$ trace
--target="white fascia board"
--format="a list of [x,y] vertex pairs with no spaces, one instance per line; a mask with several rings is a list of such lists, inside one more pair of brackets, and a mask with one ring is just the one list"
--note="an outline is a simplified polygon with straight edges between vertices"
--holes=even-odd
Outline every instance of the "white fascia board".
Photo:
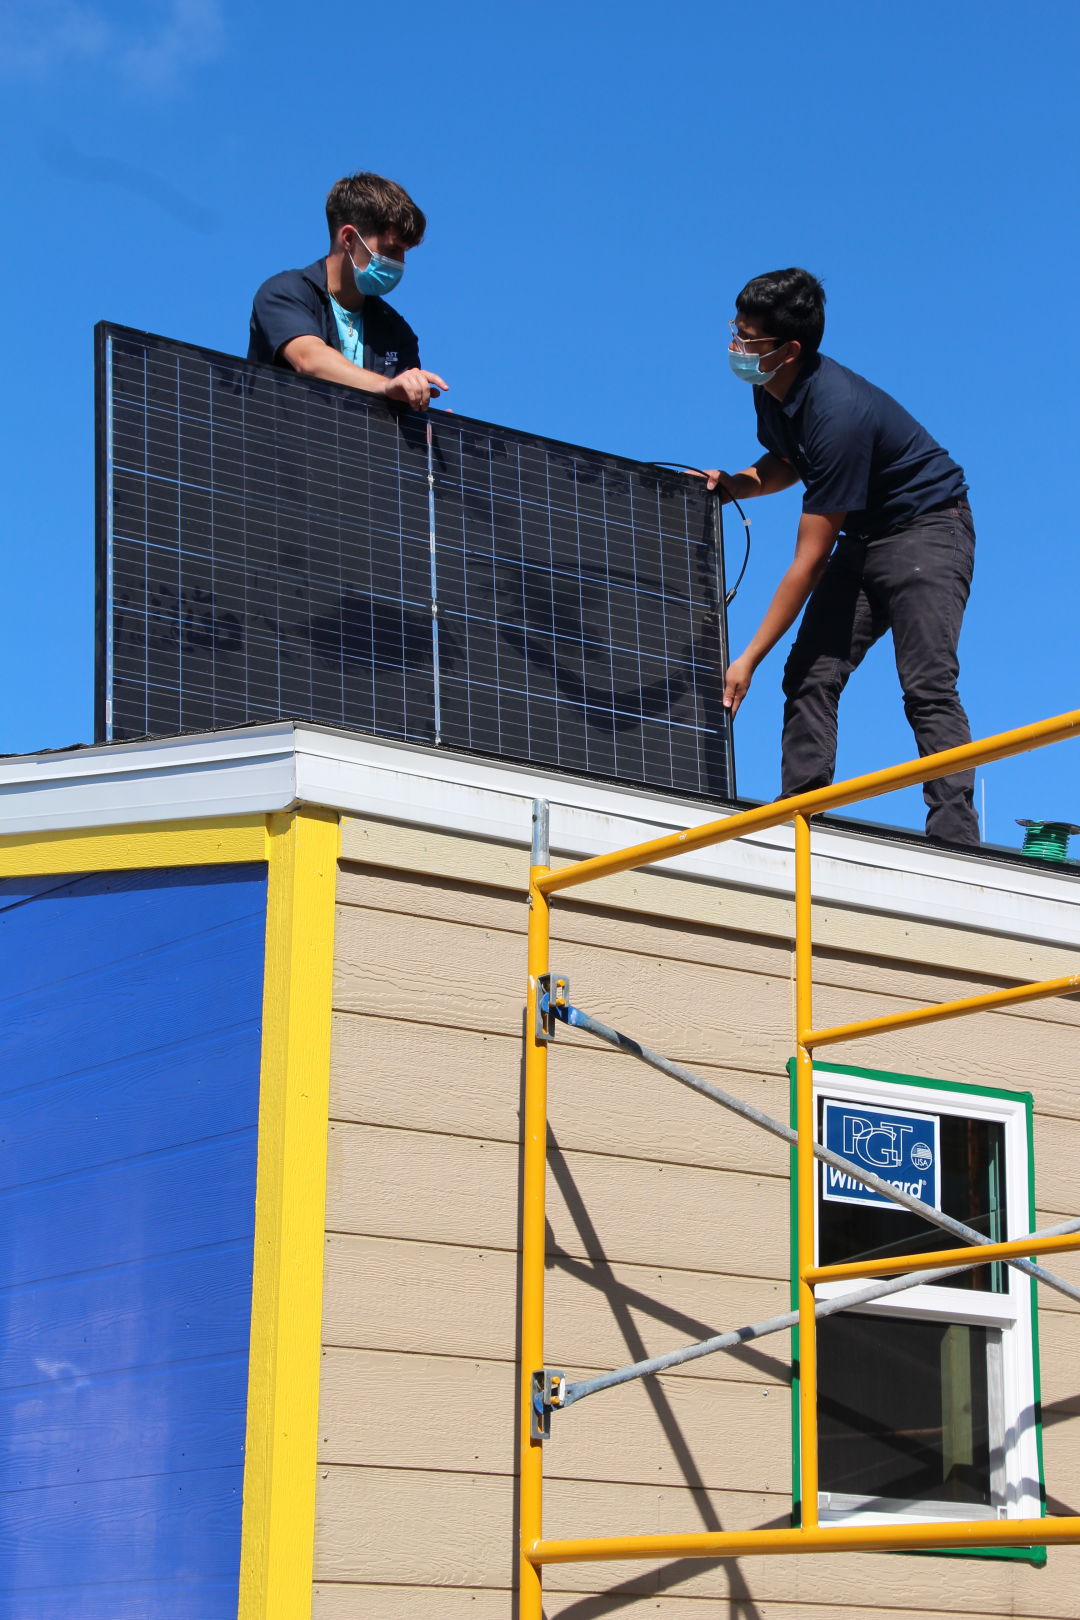
[[[528,846],[534,797],[550,801],[552,853],[570,859],[604,853],[731,814],[621,785],[584,780],[514,764],[284,721],[212,734],[127,743],[0,760],[0,834],[266,813],[309,802],[359,816]],[[819,902],[1058,944],[1080,945],[1080,881],[1069,873],[1031,871],[971,856],[819,826],[814,831],[814,889]],[[792,830],[783,826],[664,862],[667,874],[784,896],[792,894]]]
[[296,752],[293,722],[280,723],[224,733],[116,744],[0,759],[0,834],[9,835],[137,823],[166,822],[243,814],[263,814],[296,804]]
[[[548,774],[518,766],[297,727],[298,795],[302,801],[329,805],[348,813],[524,845],[530,841],[532,799],[545,796],[551,807],[552,854],[577,858],[604,853],[723,817],[726,812],[672,801],[640,790]],[[970,856],[818,826],[813,833],[815,901],[1047,942],[1080,946],[1080,882],[1070,874],[1030,871]],[[665,873],[790,897],[793,886],[793,831],[783,826],[663,862]]]

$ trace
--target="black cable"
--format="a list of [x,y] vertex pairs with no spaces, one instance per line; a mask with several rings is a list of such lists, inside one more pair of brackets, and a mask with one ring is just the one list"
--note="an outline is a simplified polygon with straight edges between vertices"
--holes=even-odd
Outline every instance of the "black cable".
[[[746,516],[740,503],[730,492],[725,490],[728,500],[735,508],[743,524],[745,532],[745,549],[741,567],[734,585],[725,593],[725,609],[731,605],[740,587],[748,566],[751,548],[750,520]],[[694,476],[693,470],[688,468],[684,462],[653,461],[648,464],[671,469],[672,468]],[[718,500],[719,520],[719,542],[722,549],[724,545],[723,512],[724,500]]]

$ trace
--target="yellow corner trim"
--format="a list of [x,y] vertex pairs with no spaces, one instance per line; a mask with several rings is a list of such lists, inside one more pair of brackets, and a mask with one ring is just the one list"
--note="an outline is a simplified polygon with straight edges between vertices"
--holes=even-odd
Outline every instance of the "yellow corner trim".
[[306,808],[269,818],[269,864],[247,1434],[240,1583],[239,1620],[302,1620],[311,1613],[320,1376],[335,898],[340,839],[339,819],[329,811]]
[[0,837],[0,878],[266,861],[270,842],[266,817],[259,815],[208,821],[153,823],[88,830],[84,828]]

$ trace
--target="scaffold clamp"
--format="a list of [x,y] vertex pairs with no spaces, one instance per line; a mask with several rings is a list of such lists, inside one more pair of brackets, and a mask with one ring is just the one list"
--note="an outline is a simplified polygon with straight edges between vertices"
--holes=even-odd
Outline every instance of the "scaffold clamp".
[[538,1042],[549,1042],[554,1039],[556,1021],[560,1019],[565,1022],[570,1009],[569,994],[569,982],[566,977],[549,974],[539,975],[537,982],[536,1024],[535,1037]]
[[566,1385],[565,1376],[562,1372],[539,1368],[532,1373],[532,1404],[530,1432],[532,1439],[542,1441],[550,1437],[551,1414],[553,1409],[561,1408],[565,1399]]

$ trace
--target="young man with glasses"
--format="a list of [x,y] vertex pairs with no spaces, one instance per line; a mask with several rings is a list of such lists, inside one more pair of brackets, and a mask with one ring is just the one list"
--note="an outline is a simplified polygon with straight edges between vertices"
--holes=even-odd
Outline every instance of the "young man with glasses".
[[[789,269],[755,277],[738,295],[728,360],[734,374],[753,385],[759,440],[767,453],[738,474],[708,470],[708,486],[741,500],[780,491],[802,480],[805,491],[794,556],[757,631],[727,672],[723,704],[734,718],[749,689],[755,669],[806,608],[784,672],[785,704],[782,749],[782,795],[786,797],[831,783],[835,768],[838,703],[848,678],[874,643],[890,629],[906,712],[921,756],[970,741],[969,724],[958,694],[957,644],[973,571],[974,531],[963,470],[897,402],[865,379],[818,352],[824,329],[824,289],[805,269]],[[979,829],[973,805],[974,772],[968,771],[924,784],[928,836],[938,843],[977,845]]]
[[375,174],[361,172],[337,181],[326,199],[326,214],[330,237],[330,253],[303,269],[284,271],[264,282],[255,295],[250,324],[248,359],[290,367],[298,372],[376,393],[416,409],[423,409],[449,385],[437,374],[421,369],[416,333],[383,298],[402,278],[406,253],[419,244],[426,228],[426,217],[400,185]]

